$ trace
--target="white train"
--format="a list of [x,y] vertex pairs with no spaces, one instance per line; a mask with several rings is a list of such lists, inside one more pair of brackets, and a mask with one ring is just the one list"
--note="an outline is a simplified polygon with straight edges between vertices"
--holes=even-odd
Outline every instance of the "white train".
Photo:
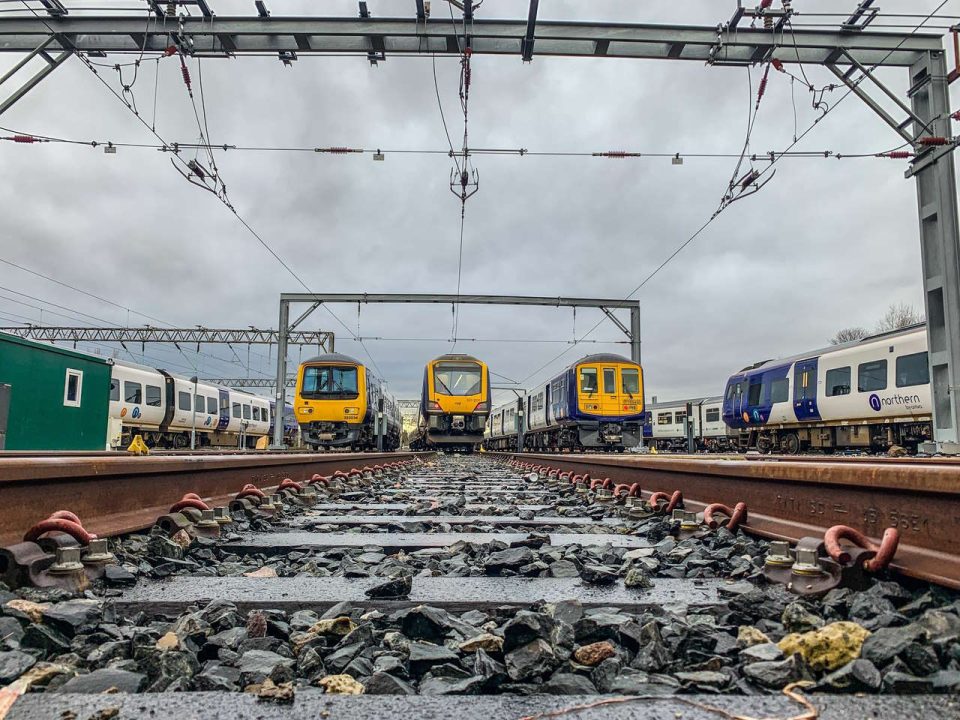
[[688,450],[687,441],[688,405],[691,409],[690,423],[692,427],[696,450],[713,452],[729,450],[734,447],[734,441],[722,417],[723,396],[665,402],[657,402],[655,397],[653,402],[647,404],[644,428],[644,446],[654,447],[659,451],[684,451]]
[[273,422],[272,401],[246,392],[200,382],[195,385],[190,380],[165,371],[118,360],[114,362],[111,377],[109,410],[110,424],[110,446],[125,449],[136,435],[141,435],[149,447],[185,448],[190,446],[191,433],[196,430],[197,446],[232,447],[255,447],[258,439],[269,435]]
[[762,362],[746,368],[728,379],[723,401],[723,419],[728,426],[740,434],[740,447],[793,454],[808,448],[829,452],[842,448],[882,451],[896,444],[914,451],[918,444],[932,439],[932,409],[926,331],[924,324],[782,359]]

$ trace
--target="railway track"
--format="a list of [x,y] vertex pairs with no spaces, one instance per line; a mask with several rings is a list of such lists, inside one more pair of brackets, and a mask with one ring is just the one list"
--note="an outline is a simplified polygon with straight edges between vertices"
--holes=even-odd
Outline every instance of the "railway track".
[[[316,494],[287,484],[281,495],[233,500],[233,524],[222,524],[216,539],[174,525],[172,534],[117,532],[109,547],[120,570],[94,583],[83,600],[56,588],[0,592],[0,686],[0,719],[63,717],[83,720],[177,714],[184,717],[446,717],[496,713],[497,717],[745,717],[810,718],[960,716],[960,601],[949,590],[868,577],[865,588],[835,590],[822,597],[800,597],[762,577],[768,541],[725,529],[678,535],[680,523],[650,507],[616,505],[604,492],[519,466],[537,458],[418,456],[385,471],[344,473],[316,482]],[[550,457],[558,465],[588,464],[612,477],[628,459]],[[311,456],[328,471],[380,457]],[[262,473],[317,470],[294,462],[262,468]],[[630,471],[655,490],[659,477]],[[227,471],[210,464],[193,478]],[[233,470],[233,484],[252,470]],[[792,683],[810,681],[802,696]]]

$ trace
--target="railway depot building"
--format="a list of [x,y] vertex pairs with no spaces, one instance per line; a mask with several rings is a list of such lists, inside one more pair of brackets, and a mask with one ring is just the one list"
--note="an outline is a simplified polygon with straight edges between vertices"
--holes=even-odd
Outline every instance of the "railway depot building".
[[107,360],[65,348],[30,341],[5,333],[0,333],[0,449],[11,451],[34,450],[106,450],[108,424],[108,407],[112,363]]

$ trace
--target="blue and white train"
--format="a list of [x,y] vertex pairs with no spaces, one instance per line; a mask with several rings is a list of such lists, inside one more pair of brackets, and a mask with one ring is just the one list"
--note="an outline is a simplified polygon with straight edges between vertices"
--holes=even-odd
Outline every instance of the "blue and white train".
[[739,431],[739,448],[793,454],[809,449],[831,452],[837,449],[884,450],[896,445],[915,452],[918,444],[932,439],[932,410],[926,330],[923,324],[784,359],[760,362],[743,370],[728,379],[723,401],[723,420],[732,430]]

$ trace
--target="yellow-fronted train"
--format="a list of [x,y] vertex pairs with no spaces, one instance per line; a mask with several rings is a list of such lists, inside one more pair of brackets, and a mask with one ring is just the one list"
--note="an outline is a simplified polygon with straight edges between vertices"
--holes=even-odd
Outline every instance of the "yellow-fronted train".
[[374,450],[378,445],[378,432],[383,434],[383,450],[396,450],[400,445],[402,424],[399,409],[393,397],[385,391],[384,383],[364,365],[351,357],[336,352],[308,359],[300,365],[297,376],[294,409],[304,443],[315,449]]
[[471,452],[482,443],[487,419],[490,409],[490,396],[489,373],[486,364],[474,357],[463,354],[446,354],[432,360],[426,364],[417,428],[409,442],[412,450],[425,450],[434,449],[449,452]]

